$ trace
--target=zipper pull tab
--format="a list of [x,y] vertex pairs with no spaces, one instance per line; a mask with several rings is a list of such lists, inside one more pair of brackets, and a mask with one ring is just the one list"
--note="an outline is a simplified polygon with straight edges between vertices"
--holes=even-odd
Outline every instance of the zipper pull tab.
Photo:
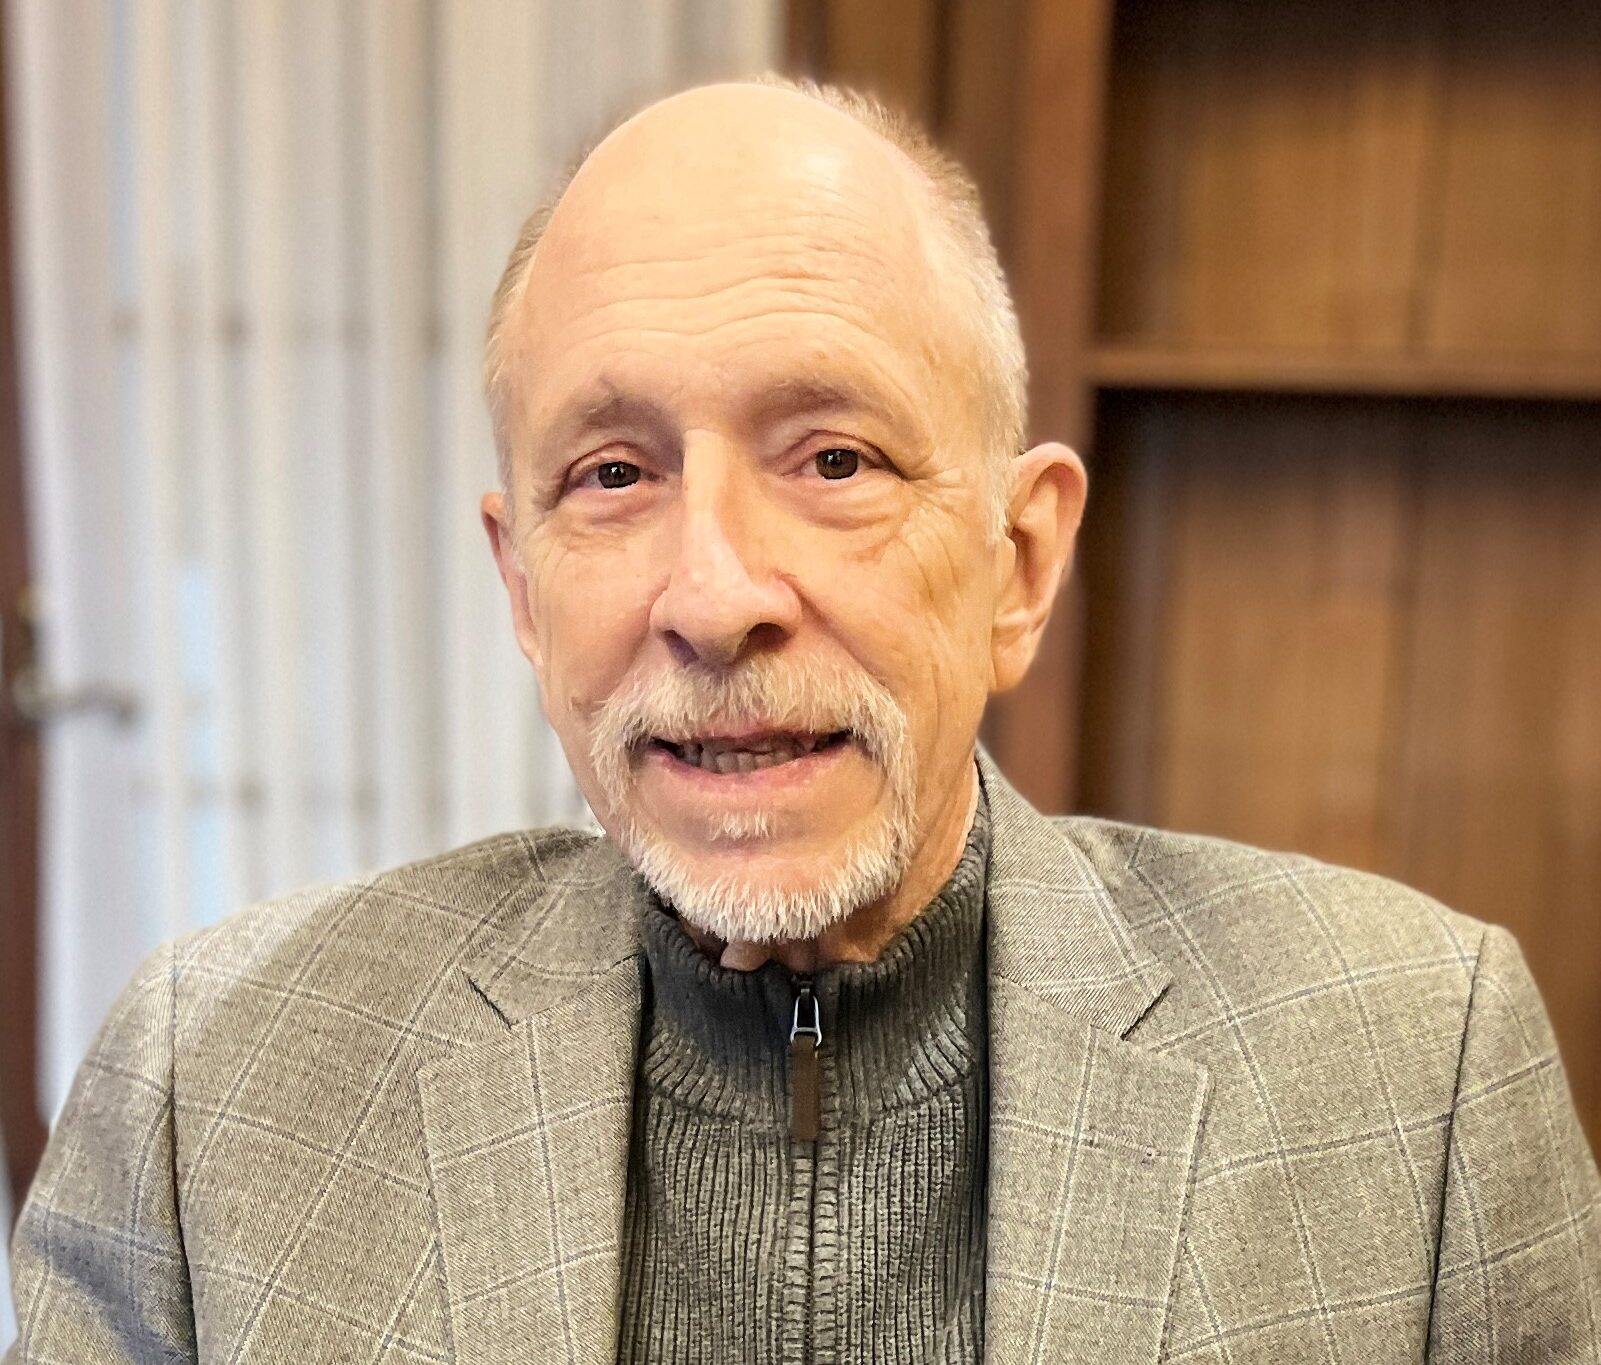
[[823,1038],[819,1003],[813,991],[811,976],[801,975],[795,978],[796,994],[790,1035],[791,1089],[791,1128],[793,1137],[805,1141],[817,1141],[820,1123],[820,1079],[817,1053]]

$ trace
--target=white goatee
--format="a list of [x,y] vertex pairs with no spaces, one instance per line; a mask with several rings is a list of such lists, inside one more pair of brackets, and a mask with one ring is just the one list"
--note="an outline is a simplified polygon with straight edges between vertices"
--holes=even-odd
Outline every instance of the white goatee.
[[[646,882],[688,922],[723,942],[764,942],[813,939],[860,908],[888,895],[905,875],[915,844],[915,766],[905,713],[885,687],[860,670],[763,654],[728,670],[689,665],[638,679],[610,696],[597,712],[590,746],[593,771],[620,823],[619,842]],[[654,737],[708,735],[752,728],[815,734],[848,733],[884,774],[889,794],[885,809],[812,873],[807,886],[781,886],[755,872],[708,875],[701,859],[629,816],[636,756]],[[765,837],[772,831],[770,812],[756,809],[727,813],[710,837],[742,842]]]

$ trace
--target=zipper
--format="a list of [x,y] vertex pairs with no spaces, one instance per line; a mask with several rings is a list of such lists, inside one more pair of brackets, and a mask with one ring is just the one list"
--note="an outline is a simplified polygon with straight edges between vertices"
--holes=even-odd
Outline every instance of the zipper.
[[793,1138],[809,1142],[817,1141],[820,1125],[820,1081],[818,1052],[823,1040],[820,1005],[813,989],[812,976],[798,973],[794,978],[795,998],[789,1039],[791,1068],[791,1130]]

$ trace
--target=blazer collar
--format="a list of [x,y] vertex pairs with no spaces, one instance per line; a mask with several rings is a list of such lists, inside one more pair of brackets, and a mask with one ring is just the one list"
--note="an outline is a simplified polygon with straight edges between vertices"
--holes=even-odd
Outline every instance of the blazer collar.
[[993,833],[988,887],[990,1018],[990,1136],[985,1351],[987,1365],[1042,1361],[1153,1363],[1160,1354],[1209,1088],[1207,1073],[1191,1062],[1146,1050],[1125,1039],[1172,982],[1172,974],[1133,934],[1119,905],[1119,869],[1099,866],[1068,824],[1060,828],[1023,801],[981,752],[980,772],[991,807]]
[[1112,885],[1071,833],[1037,811],[1004,778],[987,753],[979,749],[978,763],[991,813],[992,837],[988,882],[990,979],[1024,990],[1115,1039],[1126,1035],[1173,981],[1170,971],[1131,933]]
[[548,874],[536,864],[537,875],[511,894],[463,965],[472,984],[509,1024],[515,1026],[640,954],[639,924],[652,899],[651,892],[611,839],[594,836],[570,856],[565,866]]
[[509,897],[463,962],[470,982],[499,1015],[484,1037],[421,1069],[417,1075],[449,1339],[457,1365],[508,1365],[513,1362],[609,1365],[614,1360],[629,1145],[641,996],[637,926],[650,894],[609,839],[595,839],[556,856]]
[[[1159,1352],[1208,1090],[1203,1069],[1124,1040],[1172,982],[1171,972],[1134,936],[1119,906],[1119,870],[1099,865],[1089,845],[1033,810],[980,750],[978,761],[993,824],[987,893],[990,1006],[990,1156],[986,1307],[986,1362],[1155,1360]],[[418,1076],[449,1326],[458,1365],[547,1360],[596,1365],[613,1360],[620,1289],[622,1227],[641,997],[639,923],[651,894],[611,840],[597,839],[567,856],[566,866],[512,894],[465,963],[468,977],[504,1023],[491,1036],[423,1069]]]
[[[1071,834],[1034,809],[1006,780],[981,747],[976,758],[989,806],[992,832],[987,886],[989,973],[1056,1006],[1115,1038],[1125,1036],[1171,983],[1171,972],[1133,935],[1119,909],[1116,871],[1100,868]],[[573,856],[569,867],[551,878],[534,878],[507,900],[464,965],[477,989],[512,1026],[639,952],[639,924],[652,899],[648,888],[610,838],[594,838]]]

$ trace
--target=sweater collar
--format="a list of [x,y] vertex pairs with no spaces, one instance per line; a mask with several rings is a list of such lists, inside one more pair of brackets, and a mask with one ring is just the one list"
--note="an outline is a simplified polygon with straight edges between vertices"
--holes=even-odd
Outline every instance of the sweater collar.
[[[926,908],[894,938],[875,962],[826,967],[810,975],[823,1027],[823,1057],[841,1118],[865,1116],[916,1103],[968,1076],[978,1062],[983,1041],[983,925],[990,828],[987,798],[981,792],[964,850],[949,880]],[[642,944],[652,996],[641,1057],[641,1076],[648,1086],[679,1101],[757,1123],[781,1124],[787,1119],[789,1038],[799,978],[779,962],[748,972],[721,967],[696,947],[669,910],[657,902],[643,916]]]
[[[1034,994],[1113,1037],[1127,1036],[1171,983],[1172,974],[1131,927],[1130,919],[1161,912],[1131,866],[1095,834],[1097,823],[1044,817],[1009,785],[981,746],[976,756],[991,829],[986,896],[988,980],[991,986]],[[474,988],[505,1025],[513,1027],[584,993],[642,958],[641,925],[655,903],[648,887],[613,840],[573,833],[565,846],[547,835],[542,845],[526,835],[502,877],[493,908],[476,929],[462,965]],[[476,863],[463,859],[459,866],[481,877]]]

